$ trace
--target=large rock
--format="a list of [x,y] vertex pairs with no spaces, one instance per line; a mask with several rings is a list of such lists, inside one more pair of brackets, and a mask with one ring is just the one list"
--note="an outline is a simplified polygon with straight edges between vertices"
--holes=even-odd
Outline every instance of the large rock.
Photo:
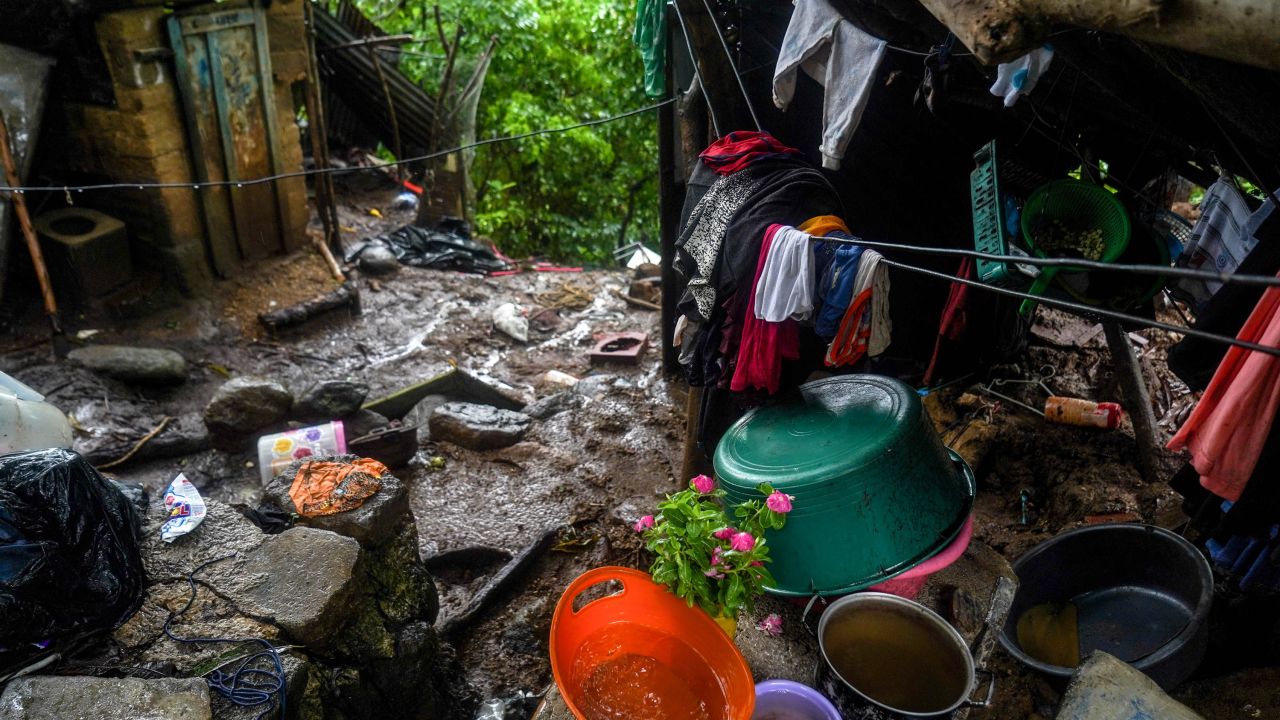
[[1157,684],[1140,671],[1106,653],[1099,651],[1089,656],[1076,670],[1064,696],[1057,716],[1057,720],[1143,720],[1157,717],[1161,720],[1202,720],[1201,716],[1166,695]]
[[331,633],[339,628],[346,614],[345,604],[354,588],[353,580],[360,546],[355,540],[331,532],[305,527],[297,527],[277,535],[268,536],[258,548],[239,563],[239,575],[230,584],[217,588],[242,611],[251,616],[265,619],[281,628],[291,637],[310,647],[325,647],[332,638]]
[[582,406],[585,401],[585,397],[570,390],[566,390],[540,399],[527,406],[523,412],[533,418],[538,419],[546,419],[563,412],[573,410]]
[[210,720],[212,716],[209,687],[201,678],[167,679],[106,678],[67,676],[63,677],[23,677],[9,683],[0,699],[0,720]]
[[131,383],[144,384],[172,384],[184,382],[187,377],[187,364],[183,356],[172,350],[109,345],[93,345],[72,350],[68,355],[68,359],[97,373]]
[[370,245],[360,252],[357,262],[357,266],[360,271],[372,275],[385,275],[394,273],[400,270],[401,265],[395,254],[385,246],[379,243]]
[[203,419],[210,432],[215,447],[232,451],[242,449],[247,446],[249,437],[259,431],[281,423],[287,417],[293,402],[292,395],[278,382],[257,377],[243,376],[227,381],[217,390],[204,411]]
[[474,450],[496,449],[512,445],[519,441],[528,430],[531,420],[529,416],[521,413],[478,404],[459,402],[450,402],[437,407],[432,413],[429,423],[431,440],[446,441]]
[[359,411],[369,391],[368,385],[344,381],[327,381],[313,385],[304,392],[294,405],[292,414],[295,419],[310,422],[322,422],[347,417]]
[[[395,536],[403,524],[411,520],[408,488],[397,478],[389,472],[382,476],[380,490],[365,500],[358,508],[330,515],[298,518],[298,522],[306,526],[330,531],[353,538],[363,546],[369,548],[380,546]],[[286,512],[297,512],[296,506],[289,494],[299,468],[307,461],[353,462],[359,458],[354,455],[307,459],[293,462],[269,482],[264,491],[264,501]]]
[[343,419],[344,432],[348,441],[368,434],[380,428],[386,427],[390,422],[387,417],[371,410],[361,409]]

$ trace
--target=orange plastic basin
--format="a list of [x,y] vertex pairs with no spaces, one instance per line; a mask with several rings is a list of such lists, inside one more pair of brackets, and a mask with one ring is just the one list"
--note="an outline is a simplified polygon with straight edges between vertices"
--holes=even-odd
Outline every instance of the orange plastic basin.
[[[553,616],[550,641],[550,656],[554,679],[567,705],[578,720],[749,720],[754,709],[755,693],[751,672],[734,643],[704,611],[690,607],[664,587],[654,583],[647,573],[624,567],[605,567],[591,570],[574,580],[560,598]],[[614,581],[620,589],[612,594],[576,603],[585,590]]]

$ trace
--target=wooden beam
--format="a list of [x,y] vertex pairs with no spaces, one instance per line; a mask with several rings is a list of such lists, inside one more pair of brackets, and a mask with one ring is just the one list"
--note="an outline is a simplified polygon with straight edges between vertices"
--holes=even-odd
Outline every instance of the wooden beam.
[[952,31],[982,61],[989,64],[1009,60],[1045,42],[1054,27],[1066,24],[1115,33],[1173,48],[1273,70],[1280,70],[1280,3],[1269,0],[919,0],[932,14]]

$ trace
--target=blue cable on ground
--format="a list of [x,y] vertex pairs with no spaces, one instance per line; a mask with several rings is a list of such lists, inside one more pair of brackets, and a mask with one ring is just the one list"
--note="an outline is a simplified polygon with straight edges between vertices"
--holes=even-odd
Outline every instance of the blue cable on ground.
[[240,662],[234,671],[228,672],[218,668],[209,673],[206,681],[211,689],[237,706],[250,707],[267,704],[267,708],[256,716],[256,720],[262,720],[272,713],[272,699],[278,698],[278,717],[282,720],[286,717],[286,676],[279,652],[273,644],[263,638],[210,638],[180,637],[172,633],[171,626],[172,622],[189,611],[195,601],[197,594],[195,575],[208,566],[235,557],[234,553],[202,563],[186,576],[190,589],[190,595],[184,607],[179,611],[171,613],[165,622],[163,630],[167,637],[177,642],[196,644],[256,644],[263,647],[262,651],[249,655]]

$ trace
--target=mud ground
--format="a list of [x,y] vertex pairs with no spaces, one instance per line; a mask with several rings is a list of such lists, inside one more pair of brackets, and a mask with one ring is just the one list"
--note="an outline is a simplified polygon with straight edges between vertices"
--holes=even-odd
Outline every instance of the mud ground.
[[[175,418],[166,433],[199,430],[199,412],[217,387],[230,375],[251,374],[278,379],[296,393],[318,380],[347,379],[368,384],[373,398],[456,367],[510,385],[533,399],[549,393],[538,381],[547,370],[615,377],[582,407],[536,423],[521,444],[482,453],[427,439],[409,467],[397,473],[411,485],[422,551],[441,585],[442,621],[458,613],[497,570],[550,529],[557,530],[550,549],[536,559],[519,588],[454,635],[473,683],[489,699],[540,693],[551,681],[547,649],[551,613],[563,587],[580,572],[606,563],[644,567],[640,544],[629,524],[680,483],[685,397],[681,382],[663,376],[655,347],[635,366],[592,367],[587,358],[594,334],[639,329],[659,345],[657,313],[628,305],[613,294],[628,287],[625,272],[527,273],[497,278],[406,268],[391,276],[360,279],[363,313],[358,317],[339,311],[273,337],[256,322],[257,313],[309,298],[334,286],[320,258],[309,250],[255,266],[202,301],[181,301],[162,285],[155,285],[127,316],[88,310],[67,318],[71,335],[91,330],[89,342],[166,347],[182,352],[192,366],[188,382],[172,389],[137,388],[54,362],[35,295],[5,299],[13,313],[0,320],[0,368],[39,390],[74,419],[77,451],[130,445],[167,417]],[[975,378],[938,393],[934,422],[955,434],[976,421],[993,427],[978,473],[975,537],[1013,560],[1037,543],[1096,515],[1117,514],[1173,529],[1184,523],[1179,497],[1164,484],[1180,462],[1169,456],[1158,478],[1142,478],[1130,426],[1111,432],[1048,424],[1026,409],[984,394]],[[1043,310],[1026,357],[1015,365],[993,368],[992,378],[1018,381],[1041,379],[1057,394],[1121,401],[1101,333],[1087,322]],[[255,506],[261,489],[253,454],[208,452],[127,465],[110,474],[158,492],[181,471],[205,494],[234,503]],[[997,650],[995,670],[1000,677],[995,708],[972,716],[1003,719],[1051,716],[1058,692]],[[1160,331],[1144,331],[1139,348],[1158,415],[1171,428],[1191,398],[1163,364],[1171,337]],[[353,196],[340,210],[347,242],[379,229],[391,229],[411,220],[411,212],[390,210],[394,192],[382,190]],[[534,332],[525,346],[493,330],[489,313],[504,301],[548,309],[549,330]],[[991,388],[1033,406],[1042,406],[1045,393],[1036,383],[1009,382]],[[433,455],[445,458],[443,471],[429,467]],[[966,392],[980,401],[959,406]]]

